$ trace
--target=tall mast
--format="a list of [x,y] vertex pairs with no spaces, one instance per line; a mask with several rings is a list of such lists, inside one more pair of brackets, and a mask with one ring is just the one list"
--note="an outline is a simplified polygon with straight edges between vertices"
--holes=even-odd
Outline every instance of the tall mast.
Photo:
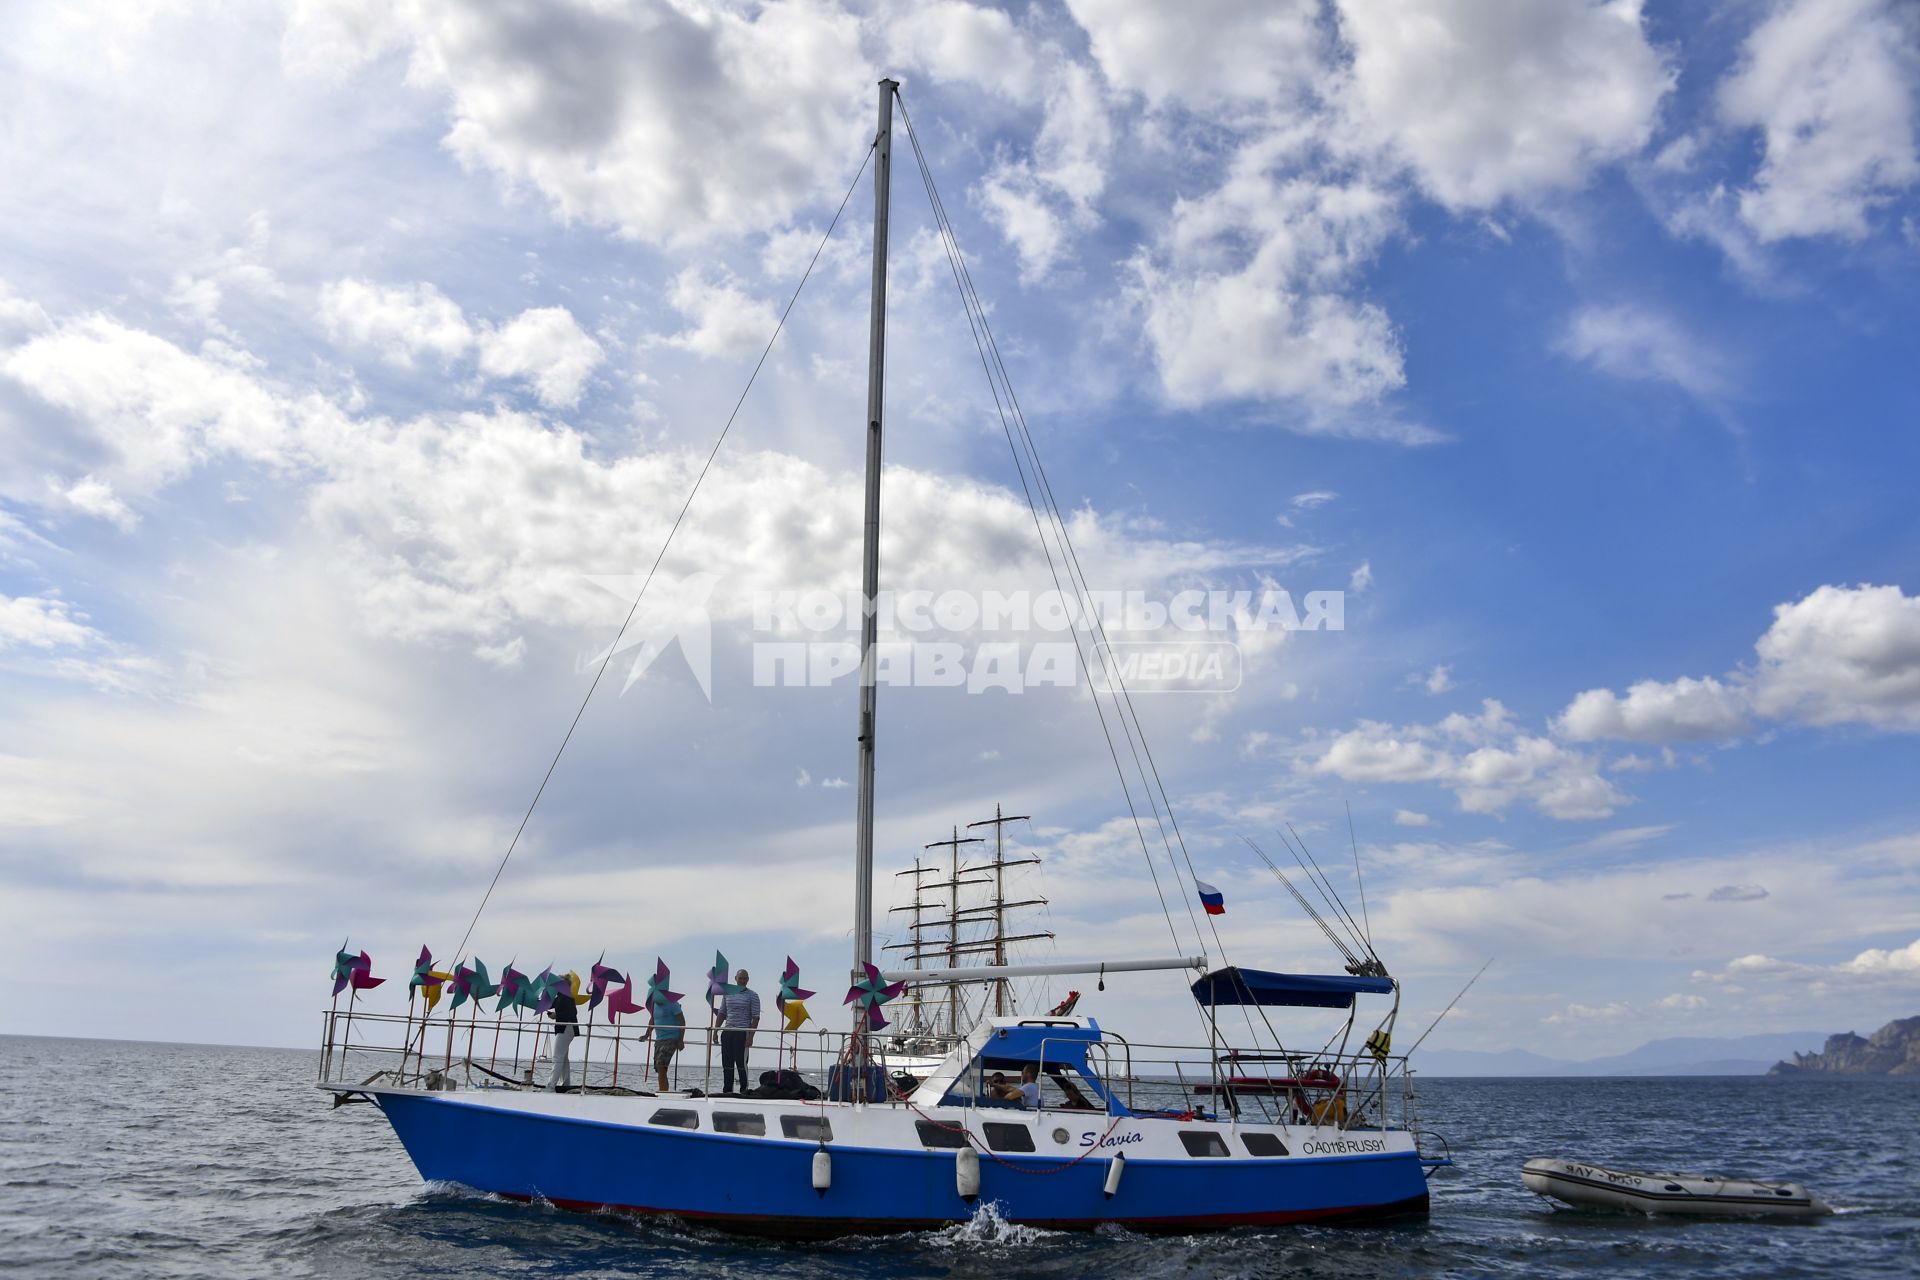
[[[873,840],[877,637],[876,602],[879,590],[879,550],[889,194],[890,190],[892,101],[898,82],[885,78],[878,84],[878,115],[874,163],[874,214],[863,554],[861,667],[859,701],[854,945],[855,977],[858,981],[872,957]],[[863,1011],[856,1016],[855,1033],[865,1032]]]
[[[994,926],[992,941],[994,946],[992,964],[1004,967],[1007,963],[1006,909],[1010,906],[1045,905],[1045,899],[1033,899],[1020,903],[1009,903],[1005,897],[1005,869],[1010,866],[1031,865],[1040,862],[1036,856],[1010,862],[1004,857],[1003,828],[1008,823],[1030,820],[1028,815],[1005,816],[1000,805],[996,804],[996,818],[968,824],[970,829],[991,825],[995,831],[995,853],[991,867],[994,872],[995,894],[991,909]],[[1008,983],[1003,978],[995,983],[994,1008],[995,1016],[1005,1016],[1011,1012]]]

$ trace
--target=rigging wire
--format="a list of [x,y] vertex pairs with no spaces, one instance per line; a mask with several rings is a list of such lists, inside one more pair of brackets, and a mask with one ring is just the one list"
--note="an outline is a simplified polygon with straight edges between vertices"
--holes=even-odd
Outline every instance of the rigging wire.
[[1317,875],[1316,886],[1354,942],[1371,959],[1377,961],[1370,945],[1364,938],[1361,930],[1335,888],[1290,822],[1287,828],[1299,850],[1296,860],[1303,854],[1307,860],[1302,865],[1311,879]]
[[[1016,469],[1055,586],[1064,597],[1054,556],[1018,450],[1006,406],[989,360],[990,333],[983,342],[984,314],[976,315],[977,295],[970,292],[964,277],[964,264],[923,151],[902,101],[901,112],[918,168],[932,204],[942,244],[948,260],[995,403],[996,410],[1014,454]],[[1184,950],[1158,875],[1106,714],[1076,632],[1074,639],[1077,657],[1089,680],[1092,698],[1150,874],[1176,949]],[[1201,941],[1196,924],[1196,943]]]
[[854,177],[777,322],[734,405],[711,448],[615,636],[597,670],[478,905],[454,954],[463,957],[467,944],[587,708],[661,564],[788,319],[875,152],[877,139],[869,146]]
[[[1091,625],[1093,660],[1081,648],[1077,629],[1074,635],[1077,657],[1086,676],[1151,874],[1159,889],[1157,872],[1099,697],[1101,680],[1096,679],[1094,666],[1100,669],[1169,863],[1177,882],[1181,879],[1171,846],[1178,841],[1190,878],[1198,878],[1123,676],[1111,660],[1109,643],[1091,589],[987,317],[923,151],[903,102],[901,111],[942,234],[943,242],[995,402],[1056,588],[1065,597],[1058,575],[1063,566],[1074,589],[1074,601]],[[1197,940],[1205,950],[1191,891],[1182,883],[1181,897]],[[1060,554],[1058,565],[1041,523],[1040,507],[1044,505]],[[1225,944],[1209,916],[1206,921],[1218,954],[1226,959]],[[1028,478],[1029,464],[1043,500],[1037,505]],[[1166,834],[1171,825],[1173,841]]]

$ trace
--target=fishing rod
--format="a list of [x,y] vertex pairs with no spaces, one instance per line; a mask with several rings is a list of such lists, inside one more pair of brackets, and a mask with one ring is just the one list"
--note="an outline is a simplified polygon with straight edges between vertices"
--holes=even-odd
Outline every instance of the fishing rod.
[[1319,927],[1329,940],[1346,959],[1350,966],[1357,966],[1362,962],[1333,931],[1324,919],[1286,875],[1260,847],[1244,834],[1241,838],[1272,870],[1303,910]]
[[1351,848],[1355,867],[1356,881],[1362,906],[1366,940],[1371,952],[1370,914],[1368,910],[1363,879],[1357,845],[1357,839],[1350,802],[1343,801],[1349,826]]
[[[1355,943],[1367,953],[1369,959],[1376,965],[1380,963],[1369,942],[1363,938],[1359,926],[1307,848],[1303,840],[1289,822],[1287,828],[1299,850],[1293,855],[1311,879],[1317,871],[1319,878],[1315,883],[1323,898],[1340,919]],[[1303,853],[1307,861],[1301,861]]]
[[1494,958],[1490,958],[1473,976],[1457,995],[1453,998],[1403,1056],[1403,1061],[1410,1058],[1437,1025],[1477,981],[1480,977],[1493,962]]

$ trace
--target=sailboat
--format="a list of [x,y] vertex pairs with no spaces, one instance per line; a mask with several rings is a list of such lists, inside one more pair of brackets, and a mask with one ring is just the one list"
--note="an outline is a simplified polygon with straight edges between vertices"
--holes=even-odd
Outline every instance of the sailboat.
[[[1427,1212],[1427,1175],[1445,1159],[1422,1155],[1405,1061],[1389,1052],[1400,987],[1375,960],[1339,974],[1297,975],[1213,964],[1203,955],[883,970],[873,963],[876,612],[865,610],[862,631],[852,970],[857,988],[848,1032],[796,1032],[782,1043],[782,1067],[809,1084],[785,1097],[710,1097],[697,1090],[652,1091],[618,1083],[619,1053],[631,1033],[614,1030],[612,1081],[559,1092],[532,1087],[532,1071],[479,1066],[475,1047],[501,1024],[472,1023],[461,1062],[449,1020],[444,1054],[427,1052],[424,1023],[381,1015],[328,1013],[319,1084],[339,1104],[377,1105],[424,1179],[569,1208],[668,1214],[738,1231],[797,1238],[936,1228],[969,1219],[989,1204],[1004,1221],[1078,1231],[1113,1223],[1137,1230],[1184,1232],[1299,1222],[1355,1222]],[[1206,1032],[1202,1044],[1125,1037],[1086,1015],[986,1012],[906,1086],[882,1068],[879,1005],[907,984],[981,982],[1075,974],[1106,980],[1150,972],[1183,972]],[[897,82],[881,80],[873,155],[875,204],[862,580],[865,599],[878,597],[887,235]],[[1232,1048],[1227,1015],[1242,1015],[1251,1033],[1284,1008],[1346,1011],[1345,1028],[1314,1050]],[[1230,1077],[1254,1060],[1276,1063],[1302,1087],[1289,1095],[1237,1096]],[[1356,1048],[1361,1000],[1385,1000],[1385,1015]],[[704,1033],[687,1027],[689,1049]],[[377,1043],[386,1026],[397,1044]]]

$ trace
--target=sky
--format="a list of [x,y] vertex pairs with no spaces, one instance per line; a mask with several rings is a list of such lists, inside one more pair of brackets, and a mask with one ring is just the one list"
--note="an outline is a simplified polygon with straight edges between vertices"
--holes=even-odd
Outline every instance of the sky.
[[[1586,1058],[1665,1036],[1860,1029],[1920,1011],[1920,461],[1914,333],[1920,317],[1920,16],[1897,0],[1271,0],[867,3],[24,3],[0,16],[0,915],[15,966],[77,980],[59,1002],[12,1002],[0,1031],[309,1045],[342,938],[401,980],[423,942],[450,960],[603,657],[602,680],[465,949],[497,965],[704,970],[719,949],[769,987],[790,954],[830,1012],[851,950],[856,685],[766,678],[800,645],[850,640],[798,606],[858,589],[871,192],[863,175],[665,553],[662,544],[873,140],[876,80],[896,77],[1090,585],[1152,602],[1215,591],[1231,681],[1141,689],[1133,703],[1192,863],[1136,826],[1084,686],[990,678],[993,654],[1071,639],[954,613],[890,640],[951,646],[968,678],[881,687],[876,835],[881,946],[900,938],[898,878],[925,844],[1004,805],[1055,941],[1022,949],[1031,960],[1207,954],[1254,967],[1337,972],[1341,959],[1247,842],[1282,861],[1289,826],[1319,858],[1405,990],[1402,1028],[1423,1028],[1485,960],[1494,963],[1430,1043]],[[1053,580],[925,195],[903,143],[894,178],[882,583],[927,598],[1047,591]],[[1139,1041],[1196,1030],[1177,976],[1114,979],[1082,1007]],[[1296,630],[1253,616],[1279,593],[1338,605]],[[1196,876],[1226,895],[1216,937],[1181,909]],[[644,607],[607,656],[655,557]]]

